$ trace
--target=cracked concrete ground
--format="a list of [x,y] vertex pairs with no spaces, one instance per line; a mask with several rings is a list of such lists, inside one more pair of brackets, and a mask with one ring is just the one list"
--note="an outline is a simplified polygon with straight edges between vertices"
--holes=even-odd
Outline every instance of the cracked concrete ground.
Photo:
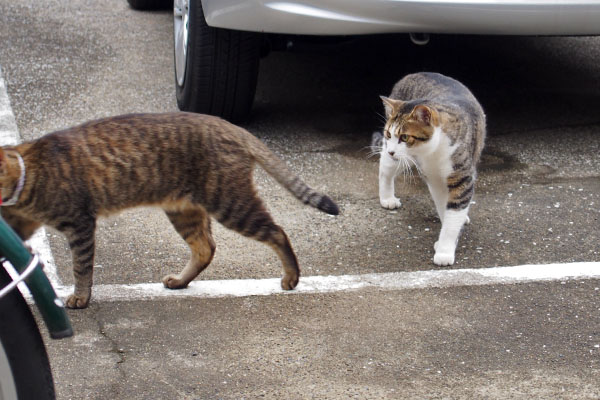
[[[414,47],[404,35],[354,39],[337,44],[296,43],[293,53],[273,53],[262,60],[253,116],[244,126],[263,140],[312,186],[329,194],[341,205],[342,215],[333,219],[300,204],[259,170],[256,175],[261,193],[273,215],[290,236],[305,276],[432,270],[433,245],[440,227],[425,186],[418,177],[397,181],[403,207],[395,212],[380,209],[377,198],[377,159],[367,157],[371,133],[381,127],[379,94],[387,94],[397,78],[417,70],[441,71],[466,83],[480,100],[488,116],[488,138],[479,173],[471,219],[460,240],[455,268],[476,268],[533,263],[599,261],[600,134],[600,38],[532,38],[436,36],[427,47]],[[599,398],[600,309],[598,280],[574,281],[396,291],[362,290],[344,293],[212,299],[170,299],[122,302],[95,302],[86,310],[69,312],[76,334],[71,340],[47,341],[59,399],[238,399],[242,398],[339,399],[455,398],[592,399]],[[20,132],[25,139],[101,116],[138,111],[175,111],[170,13],[131,11],[124,0],[20,1],[0,0],[0,62]],[[187,257],[187,249],[160,211],[140,208],[100,221],[94,282],[112,284],[159,282],[164,274],[179,270]],[[199,279],[272,278],[280,276],[280,265],[271,250],[214,224],[218,255]],[[71,284],[70,254],[60,234],[47,232],[62,282]]]
[[[597,340],[597,282],[546,283],[382,292],[371,289],[349,294],[322,294],[301,298],[283,295],[229,299],[169,300],[154,304],[152,314],[140,312],[140,305],[135,303],[109,303],[92,305],[89,312],[71,314],[83,340],[63,341],[53,345],[53,355],[72,367],[58,372],[57,383],[67,398],[80,398],[82,392],[93,398],[203,399],[276,398],[306,399],[484,398],[597,398],[600,392],[596,382],[599,358],[594,351]],[[552,290],[552,297],[542,294]]]

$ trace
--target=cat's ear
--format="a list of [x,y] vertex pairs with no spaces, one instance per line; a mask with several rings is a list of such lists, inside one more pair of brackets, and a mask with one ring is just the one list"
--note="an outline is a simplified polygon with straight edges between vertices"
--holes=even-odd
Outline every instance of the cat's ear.
[[417,105],[411,113],[412,118],[424,125],[432,126],[437,125],[437,114],[435,110],[425,105]]
[[396,113],[404,103],[403,101],[387,98],[389,97],[381,96],[380,97],[383,102],[384,107],[385,111],[385,116],[389,119],[392,115]]

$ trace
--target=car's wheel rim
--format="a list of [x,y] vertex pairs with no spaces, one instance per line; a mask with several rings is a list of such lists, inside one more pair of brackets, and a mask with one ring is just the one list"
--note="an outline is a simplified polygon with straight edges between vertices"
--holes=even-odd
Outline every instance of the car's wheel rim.
[[175,66],[177,83],[180,87],[184,84],[186,69],[187,48],[189,28],[189,4],[191,0],[174,0],[174,35],[175,57]]

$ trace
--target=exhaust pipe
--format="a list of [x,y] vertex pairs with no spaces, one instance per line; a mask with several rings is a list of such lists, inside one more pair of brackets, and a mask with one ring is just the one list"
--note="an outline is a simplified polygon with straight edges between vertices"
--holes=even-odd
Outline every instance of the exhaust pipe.
[[423,46],[428,44],[430,40],[430,35],[427,33],[409,33],[410,38],[412,42],[416,45],[418,45]]

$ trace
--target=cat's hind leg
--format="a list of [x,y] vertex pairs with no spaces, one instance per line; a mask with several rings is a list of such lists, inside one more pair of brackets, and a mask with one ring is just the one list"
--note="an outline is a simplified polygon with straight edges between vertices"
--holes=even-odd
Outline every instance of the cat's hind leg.
[[434,263],[439,266],[445,266],[454,264],[455,258],[455,252],[460,233],[463,226],[467,220],[468,208],[459,211],[448,209],[445,212],[444,221],[440,233],[438,241],[434,245],[435,252],[434,259]]
[[435,251],[434,260],[435,265],[445,266],[454,264],[456,247],[462,228],[465,223],[469,223],[468,211],[473,194],[474,180],[473,175],[451,176],[447,179],[448,197],[446,208],[443,212],[442,226],[438,240],[434,246]]
[[235,201],[221,210],[216,212],[215,215],[219,222],[228,228],[238,232],[247,237],[255,239],[268,245],[275,251],[282,263],[283,271],[284,275],[281,281],[281,287],[285,290],[290,290],[295,288],[299,281],[300,271],[297,259],[289,240],[286,234],[282,228],[275,224],[271,216],[264,206],[260,198],[253,193],[250,198],[249,194],[240,197],[246,200]]
[[172,289],[178,289],[187,287],[189,283],[201,273],[211,262],[215,252],[216,245],[212,237],[210,216],[202,207],[186,209],[181,211],[165,211],[167,216],[176,230],[187,243],[191,251],[191,258],[185,268],[178,274],[170,274],[163,277],[162,281],[165,287]]

